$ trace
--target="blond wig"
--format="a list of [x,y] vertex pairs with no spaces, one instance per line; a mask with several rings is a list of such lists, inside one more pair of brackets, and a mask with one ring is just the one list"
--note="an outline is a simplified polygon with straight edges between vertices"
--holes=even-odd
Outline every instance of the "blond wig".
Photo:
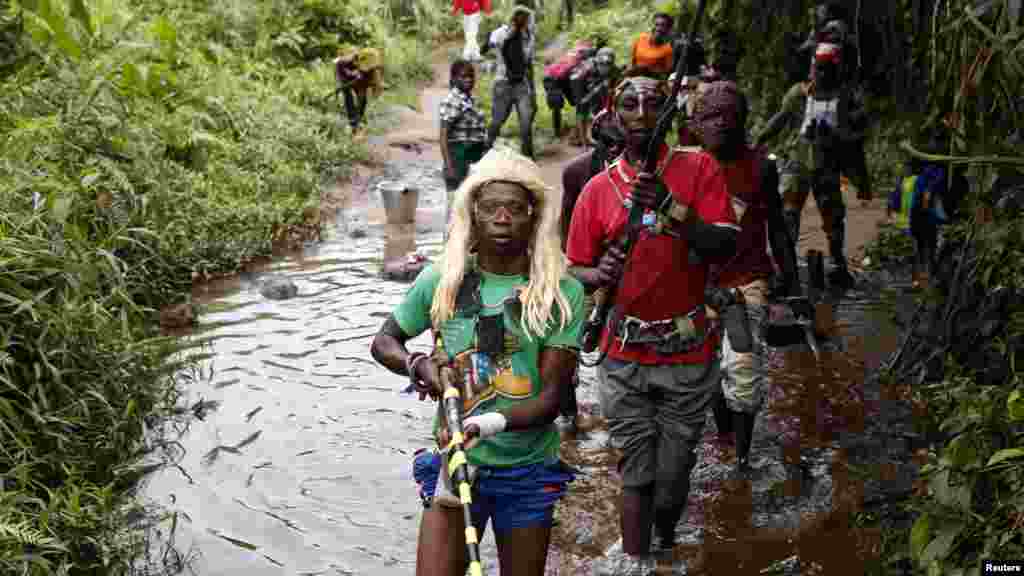
[[521,326],[527,337],[542,336],[551,328],[553,307],[557,303],[560,312],[558,316],[562,329],[573,319],[570,304],[561,291],[560,282],[567,274],[566,262],[559,243],[560,200],[555,191],[543,181],[539,167],[531,160],[508,148],[495,148],[488,152],[472,169],[469,175],[455,192],[449,228],[449,234],[444,253],[438,266],[441,271],[441,278],[434,295],[431,311],[432,324],[436,327],[454,315],[456,297],[468,266],[472,265],[471,253],[477,242],[473,211],[479,191],[490,182],[503,181],[519,184],[529,191],[533,205],[532,227],[528,247],[530,259],[529,283],[520,297],[523,307]]

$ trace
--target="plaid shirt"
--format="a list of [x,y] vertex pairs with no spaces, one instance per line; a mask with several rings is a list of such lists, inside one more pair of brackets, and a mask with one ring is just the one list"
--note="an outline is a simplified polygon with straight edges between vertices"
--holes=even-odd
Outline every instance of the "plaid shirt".
[[453,142],[486,142],[486,126],[484,116],[475,106],[473,99],[459,88],[452,88],[440,104],[440,120],[448,128],[448,141]]

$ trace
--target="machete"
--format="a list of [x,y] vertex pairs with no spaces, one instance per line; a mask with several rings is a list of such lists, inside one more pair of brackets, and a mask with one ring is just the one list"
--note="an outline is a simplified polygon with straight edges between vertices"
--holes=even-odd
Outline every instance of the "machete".
[[[649,143],[643,167],[643,172],[652,173],[656,171],[662,145],[674,120],[677,109],[677,102],[682,86],[687,63],[690,44],[694,42],[706,9],[707,0],[698,0],[697,10],[681,55],[676,62],[671,94],[661,110]],[[582,352],[592,353],[599,345],[602,331],[613,305],[614,293],[609,286],[594,293],[595,305],[582,330],[580,339]],[[616,293],[620,289],[631,250],[643,226],[644,207],[633,203],[630,209],[626,232],[622,237],[619,247],[627,257],[622,269],[614,285]],[[581,360],[583,366],[592,367],[602,363],[607,350],[602,350],[595,363],[586,363]],[[662,186],[661,194],[667,194],[668,190]]]

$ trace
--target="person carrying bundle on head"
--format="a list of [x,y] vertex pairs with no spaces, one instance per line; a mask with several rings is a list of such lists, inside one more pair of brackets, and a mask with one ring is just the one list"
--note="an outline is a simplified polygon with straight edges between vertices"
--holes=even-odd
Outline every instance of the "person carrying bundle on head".
[[616,83],[619,73],[615,66],[614,50],[607,46],[600,49],[593,58],[580,64],[571,76],[571,82],[576,90],[575,105],[577,120],[570,142],[578,146],[594,146],[591,136],[592,117],[606,107],[611,88]]
[[338,55],[334,62],[337,91],[342,93],[346,111],[353,134],[358,133],[364,124],[369,95],[377,96],[382,88],[382,72],[383,64],[378,51],[373,47],[358,48],[346,45],[339,48]]

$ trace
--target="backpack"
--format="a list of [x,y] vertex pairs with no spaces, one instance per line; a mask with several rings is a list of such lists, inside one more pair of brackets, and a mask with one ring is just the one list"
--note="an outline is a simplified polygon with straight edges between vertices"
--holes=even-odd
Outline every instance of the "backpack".
[[589,78],[596,69],[596,59],[592,57],[588,57],[577,65],[571,72],[569,77],[570,93],[570,101],[574,106],[578,104],[581,99],[586,96],[589,90]]

